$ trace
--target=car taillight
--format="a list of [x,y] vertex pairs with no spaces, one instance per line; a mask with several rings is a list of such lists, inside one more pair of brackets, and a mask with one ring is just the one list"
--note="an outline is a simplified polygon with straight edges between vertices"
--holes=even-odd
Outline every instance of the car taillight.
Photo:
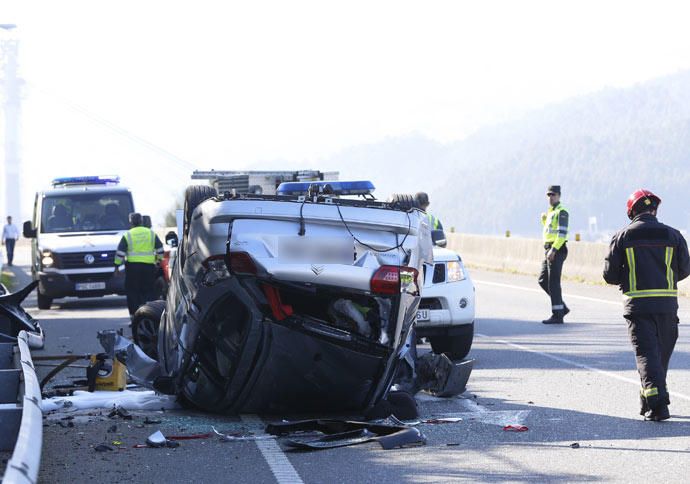
[[230,262],[229,263],[229,268],[233,274],[248,275],[257,275],[257,268],[251,256],[246,252],[230,252],[229,255]]
[[374,274],[370,283],[370,288],[373,293],[380,294],[394,295],[403,292],[411,292],[416,294],[418,292],[417,283],[418,272],[415,268],[395,266],[381,266]]

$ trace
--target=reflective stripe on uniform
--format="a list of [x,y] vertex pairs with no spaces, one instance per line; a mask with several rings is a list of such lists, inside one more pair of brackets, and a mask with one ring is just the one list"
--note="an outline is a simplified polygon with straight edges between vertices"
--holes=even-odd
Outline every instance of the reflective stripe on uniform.
[[672,261],[673,257],[673,247],[666,247],[666,267],[667,271],[666,276],[669,290],[672,290],[674,286],[673,270],[671,266]]
[[634,249],[631,247],[626,248],[626,253],[629,270],[629,284],[630,292],[636,292],[636,274]]
[[653,387],[651,388],[644,388],[641,390],[641,394],[645,397],[657,396],[659,394],[658,389],[659,388]]
[[677,297],[678,291],[674,289],[669,290],[667,289],[654,289],[650,290],[645,290],[629,291],[624,293],[624,296],[631,298],[658,297]]
[[562,304],[558,305],[554,305],[552,306],[552,310],[564,310],[564,305]]

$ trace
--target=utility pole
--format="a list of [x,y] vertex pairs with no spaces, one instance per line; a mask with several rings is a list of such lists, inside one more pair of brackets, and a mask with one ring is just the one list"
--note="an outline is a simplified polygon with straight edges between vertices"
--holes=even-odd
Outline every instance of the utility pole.
[[20,81],[18,77],[18,40],[9,33],[17,26],[13,24],[0,24],[0,71],[2,75],[0,82],[4,92],[3,100],[4,127],[4,172],[0,174],[2,181],[1,187],[4,194],[4,200],[0,198],[0,216],[2,220],[8,215],[12,215],[18,222],[23,216],[21,210],[20,149],[19,137],[20,127]]

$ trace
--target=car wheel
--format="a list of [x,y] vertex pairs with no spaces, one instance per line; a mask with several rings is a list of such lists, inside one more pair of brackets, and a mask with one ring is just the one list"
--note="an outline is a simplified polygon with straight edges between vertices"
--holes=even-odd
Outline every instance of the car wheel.
[[215,188],[205,185],[193,185],[188,187],[185,192],[184,217],[184,225],[183,229],[184,235],[188,235],[192,214],[199,204],[200,204],[204,201],[217,196]]
[[39,309],[43,310],[47,310],[51,308],[52,303],[53,299],[41,293],[39,288],[39,290],[37,290],[37,304]]
[[429,339],[433,352],[437,354],[446,354],[451,360],[462,360],[469,354],[473,340],[473,333],[474,325],[472,324],[468,331],[458,335],[448,335],[430,336]]
[[145,354],[154,359],[158,360],[158,333],[163,312],[165,308],[165,301],[155,301],[149,302],[139,308],[134,315],[132,323],[132,333],[134,342],[143,350]]

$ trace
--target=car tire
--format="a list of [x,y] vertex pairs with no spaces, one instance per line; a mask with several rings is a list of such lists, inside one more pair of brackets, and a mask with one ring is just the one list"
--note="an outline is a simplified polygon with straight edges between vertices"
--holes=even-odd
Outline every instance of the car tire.
[[160,326],[161,318],[165,308],[165,301],[158,300],[149,302],[140,307],[134,315],[132,322],[132,333],[134,342],[143,350],[145,354],[154,359],[158,360],[158,331]]
[[45,295],[40,292],[40,289],[37,289],[37,305],[39,309],[44,310],[49,310],[51,307],[53,300],[54,299]]
[[434,353],[439,354],[445,354],[452,360],[462,360],[469,354],[473,340],[474,328],[474,324],[472,324],[469,330],[460,335],[447,335],[429,336],[428,338]]
[[389,204],[390,203],[394,208],[398,208],[404,210],[409,210],[416,207],[416,203],[414,197],[409,194],[399,194],[398,193],[391,195]]
[[190,185],[185,192],[184,215],[184,222],[183,231],[184,235],[188,235],[192,214],[199,204],[200,204],[204,201],[217,196],[215,188],[205,185]]

